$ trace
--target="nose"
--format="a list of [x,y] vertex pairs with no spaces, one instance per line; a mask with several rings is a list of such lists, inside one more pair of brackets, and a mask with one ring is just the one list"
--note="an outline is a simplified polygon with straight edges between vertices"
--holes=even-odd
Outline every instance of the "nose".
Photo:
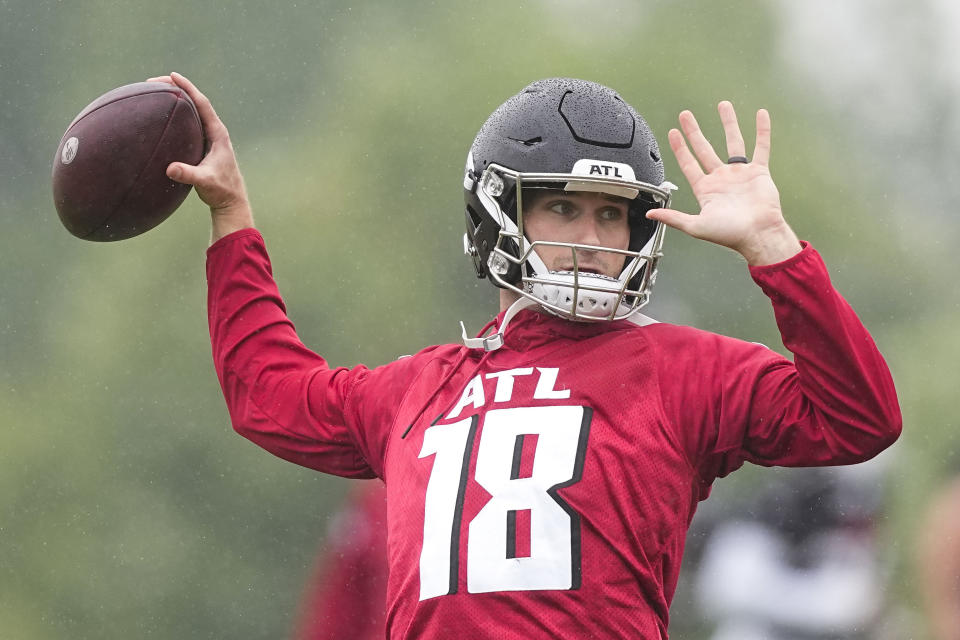
[[[577,221],[576,236],[574,240],[576,244],[595,246],[602,246],[599,235],[598,224],[593,215],[583,215]],[[596,269],[600,268],[598,263],[601,254],[597,251],[581,249],[575,249],[576,259],[582,268],[587,268]]]
[[575,243],[596,246],[602,246],[600,238],[599,224],[595,216],[591,215],[582,215],[577,219],[576,236]]

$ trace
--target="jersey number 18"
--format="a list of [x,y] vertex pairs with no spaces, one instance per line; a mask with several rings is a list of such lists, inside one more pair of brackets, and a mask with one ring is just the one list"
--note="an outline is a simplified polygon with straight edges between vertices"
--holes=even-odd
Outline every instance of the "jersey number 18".
[[[580,517],[557,493],[559,489],[580,481],[592,409],[579,406],[542,406],[497,409],[486,412],[475,464],[475,481],[492,496],[467,526],[467,591],[473,593],[522,590],[575,589],[580,587]],[[420,600],[455,593],[458,586],[460,532],[468,470],[479,417],[473,416],[455,423],[435,425],[426,430],[419,458],[435,456],[425,498],[423,545],[420,558]],[[528,557],[515,557],[517,515],[529,513],[530,545]],[[536,436],[536,447],[530,477],[517,477],[524,436]]]

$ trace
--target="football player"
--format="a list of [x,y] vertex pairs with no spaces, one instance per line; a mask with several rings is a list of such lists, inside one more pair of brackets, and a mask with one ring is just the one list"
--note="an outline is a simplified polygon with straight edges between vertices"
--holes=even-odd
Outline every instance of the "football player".
[[[864,326],[832,285],[818,252],[798,239],[782,216],[779,195],[768,169],[771,133],[767,111],[756,113],[757,141],[750,159],[731,103],[718,105],[726,139],[726,160],[717,154],[687,110],[667,138],[701,208],[697,216],[673,211],[658,145],[644,119],[613,90],[588,81],[554,78],[532,83],[492,113],[469,150],[463,181],[466,221],[465,248],[479,277],[488,278],[499,291],[501,312],[478,337],[433,347],[379,368],[332,369],[297,338],[275,284],[263,238],[257,230],[226,131],[207,98],[180,74],[160,78],[185,88],[198,106],[212,147],[200,166],[169,165],[168,176],[193,185],[213,215],[213,245],[208,249],[209,323],[217,372],[235,430],[282,458],[320,471],[355,478],[381,477],[387,485],[389,578],[386,629],[390,638],[665,638],[687,527],[715,479],[749,463],[789,466],[851,464],[873,457],[899,437],[901,416],[890,372]],[[760,345],[654,320],[639,314],[654,285],[665,225],[735,250],[745,258],[753,278],[771,300],[784,345],[795,355],[793,362]]]

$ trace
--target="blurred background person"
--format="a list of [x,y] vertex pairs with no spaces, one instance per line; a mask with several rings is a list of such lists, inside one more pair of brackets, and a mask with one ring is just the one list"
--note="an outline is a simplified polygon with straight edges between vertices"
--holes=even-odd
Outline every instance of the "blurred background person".
[[294,636],[294,640],[382,640],[385,636],[386,589],[388,572],[386,538],[386,490],[381,480],[354,481],[344,503],[333,517],[316,563],[314,572],[304,592]]
[[773,472],[772,479],[737,505],[727,504],[706,514],[708,531],[696,573],[696,599],[702,615],[714,626],[711,640],[877,640],[891,623],[885,618],[886,576],[877,534],[877,524],[883,513],[882,479],[886,456],[882,456],[863,465]]
[[917,556],[917,570],[921,596],[932,640],[960,640],[960,475],[952,475],[930,500],[919,530]]

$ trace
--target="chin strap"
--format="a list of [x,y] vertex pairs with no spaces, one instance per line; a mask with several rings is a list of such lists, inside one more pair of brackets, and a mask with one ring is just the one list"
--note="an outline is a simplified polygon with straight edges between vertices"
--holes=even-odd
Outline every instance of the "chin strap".
[[[495,351],[503,346],[506,328],[514,316],[522,310],[534,306],[538,306],[537,302],[529,298],[521,297],[508,307],[501,324],[495,333],[488,336],[471,338],[468,334],[464,322],[460,322],[462,330],[462,342],[469,349],[482,349],[486,352]],[[645,326],[658,323],[658,321],[640,313],[636,312],[624,319],[638,326]]]
[[[430,396],[423,404],[402,434],[400,439],[405,439],[417,421],[436,396],[444,389],[447,383],[454,375],[468,358],[471,349],[483,348],[486,353],[482,356],[465,380],[469,380],[481,367],[490,353],[502,347],[504,343],[504,333],[509,322],[518,312],[528,307],[538,305],[535,301],[524,298],[520,298],[508,307],[501,324],[495,333],[488,337],[469,338],[462,320],[463,341],[467,349],[463,351],[442,380]],[[492,321],[483,329],[484,333],[493,325]],[[453,395],[449,405],[453,405],[453,398],[458,397],[460,393]],[[437,420],[451,407],[447,407],[437,418]]]
[[626,320],[636,325],[641,326],[647,326],[653,324],[659,323],[659,321],[649,317],[637,312],[635,312],[626,318]]
[[489,336],[473,338],[469,337],[463,321],[460,322],[462,329],[462,340],[465,346],[471,349],[477,349],[481,348],[487,352],[496,350],[503,346],[504,342],[504,337],[507,326],[511,319],[520,311],[532,306],[537,306],[538,303],[522,296],[508,307],[502,322],[495,333]]

